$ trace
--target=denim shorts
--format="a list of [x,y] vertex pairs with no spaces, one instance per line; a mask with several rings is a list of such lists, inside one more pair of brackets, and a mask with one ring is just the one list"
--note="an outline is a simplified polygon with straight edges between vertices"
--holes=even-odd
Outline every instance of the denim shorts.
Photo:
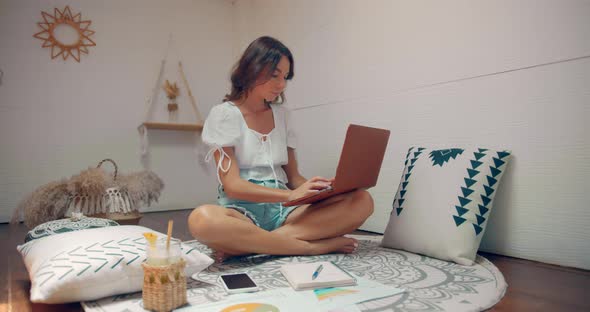
[[[229,198],[220,184],[218,187],[218,205],[231,209],[237,210],[253,221],[253,223],[264,230],[271,231],[283,225],[289,214],[295,210],[298,206],[284,207],[279,203],[259,203],[230,198]],[[275,180],[263,180],[265,181],[249,179],[249,182],[266,187],[272,188],[276,188]],[[285,184],[279,181],[278,186],[279,189],[288,189]]]

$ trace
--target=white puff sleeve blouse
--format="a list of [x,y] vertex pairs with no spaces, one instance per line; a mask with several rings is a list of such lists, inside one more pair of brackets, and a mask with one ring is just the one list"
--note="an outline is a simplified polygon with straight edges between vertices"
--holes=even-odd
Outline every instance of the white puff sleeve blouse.
[[247,180],[273,180],[277,182],[288,183],[286,174],[281,166],[288,163],[287,147],[296,148],[296,136],[291,126],[287,109],[280,105],[271,104],[274,121],[274,127],[268,134],[262,134],[248,127],[239,108],[232,101],[227,101],[212,108],[205,122],[202,134],[202,141],[209,146],[210,150],[206,157],[206,161],[210,160],[215,151],[219,151],[221,156],[216,166],[218,178],[220,185],[219,170],[227,172],[231,166],[231,160],[227,167],[223,167],[223,159],[228,156],[221,148],[233,146],[240,171],[240,178]]

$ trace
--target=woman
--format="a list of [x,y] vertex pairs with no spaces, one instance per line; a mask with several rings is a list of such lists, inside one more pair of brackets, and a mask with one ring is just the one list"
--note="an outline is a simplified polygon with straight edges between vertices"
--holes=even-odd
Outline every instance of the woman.
[[357,240],[342,236],[357,229],[373,212],[373,200],[365,190],[359,190],[335,196],[314,204],[295,207],[283,207],[281,203],[318,191],[330,185],[333,179],[317,177],[307,180],[299,173],[295,153],[295,136],[288,119],[287,111],[278,101],[283,102],[287,81],[294,77],[294,61],[290,50],[275,38],[261,37],[252,42],[243,53],[231,76],[232,88],[224,102],[212,108],[204,125],[202,136],[204,142],[212,147],[207,159],[214,155],[219,183],[218,192],[218,205],[204,205],[195,209],[188,218],[189,228],[195,238],[215,250],[216,261],[220,261],[229,256],[256,253],[280,255],[313,255],[336,252],[353,253],[358,245]]

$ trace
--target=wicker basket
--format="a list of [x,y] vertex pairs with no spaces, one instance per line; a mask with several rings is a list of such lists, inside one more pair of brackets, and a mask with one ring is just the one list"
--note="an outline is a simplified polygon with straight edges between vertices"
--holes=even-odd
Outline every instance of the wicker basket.
[[144,272],[144,279],[142,295],[144,309],[159,312],[170,311],[187,303],[186,285],[187,285],[184,269],[186,262],[181,258],[177,263],[161,266],[152,266],[145,263],[142,264]]
[[[87,216],[91,217],[104,218],[114,220],[122,224],[137,224],[141,216],[137,209],[136,204],[131,200],[126,191],[121,190],[117,187],[107,188],[104,194],[99,195],[77,194],[72,194],[68,200],[68,211],[73,212],[80,212]],[[98,169],[105,162],[110,162],[115,168],[113,180],[117,180],[118,168],[115,162],[111,159],[103,159],[97,166]]]

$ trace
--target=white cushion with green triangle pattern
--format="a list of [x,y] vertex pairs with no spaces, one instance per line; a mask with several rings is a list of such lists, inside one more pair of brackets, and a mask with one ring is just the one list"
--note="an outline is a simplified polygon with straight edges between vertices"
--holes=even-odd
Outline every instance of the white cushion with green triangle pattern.
[[486,227],[498,186],[510,156],[510,151],[495,151],[483,148],[466,149],[460,148],[439,149],[435,150],[421,147],[411,147],[406,155],[405,166],[398,189],[393,202],[391,215],[382,240],[382,246],[409,251],[465,265],[472,265]]
[[[159,237],[165,237],[166,235],[141,226],[128,225],[88,229],[72,232],[68,232],[35,239],[16,247],[22,256],[31,281],[30,298],[32,302],[53,303],[60,303],[93,300],[109,296],[133,292],[141,291],[143,284],[143,271],[142,264],[146,258],[146,241],[142,233],[149,232],[154,233]],[[185,274],[190,276],[203,270],[214,262],[211,258],[201,253],[195,248],[181,243],[182,258],[186,261]]]

